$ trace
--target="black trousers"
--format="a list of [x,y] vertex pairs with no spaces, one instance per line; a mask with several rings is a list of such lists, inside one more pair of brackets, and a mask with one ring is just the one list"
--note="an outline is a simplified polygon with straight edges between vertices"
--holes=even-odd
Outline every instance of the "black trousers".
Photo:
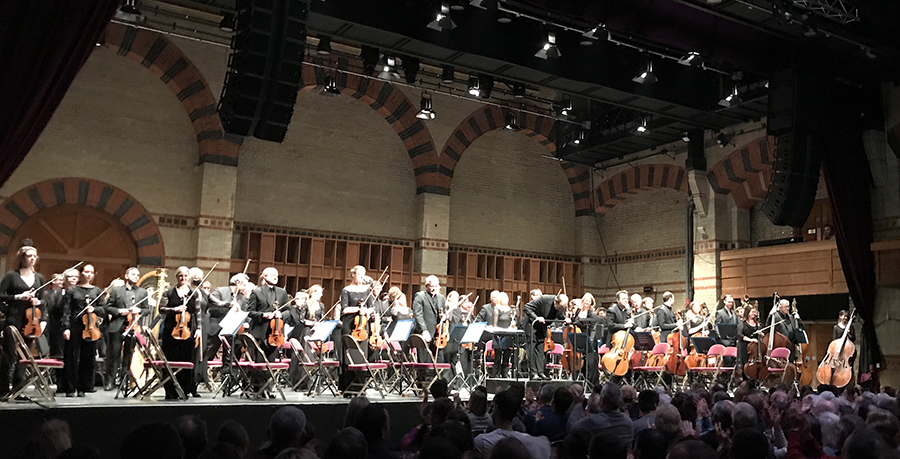
[[[194,355],[194,339],[178,340],[174,339],[170,333],[163,333],[161,346],[167,360],[171,361],[192,362]],[[176,379],[186,395],[196,391],[196,386],[194,376],[194,372],[190,370],[183,370],[176,373]],[[168,399],[178,398],[174,383],[169,380],[164,386],[166,397]]]
[[123,361],[131,363],[130,362],[130,358],[123,360],[122,354],[124,339],[121,332],[112,332],[107,334],[107,342],[108,344],[106,360],[106,375],[107,381],[114,381],[120,377],[121,365]]
[[529,335],[529,341],[526,346],[529,365],[529,370],[531,374],[544,374],[545,366],[545,358],[543,337],[538,337],[532,329]]
[[77,390],[86,392],[92,391],[94,386],[95,360],[99,340],[93,341],[82,339],[80,331],[72,330],[72,334],[70,338],[66,343],[64,362],[64,368],[67,375],[67,385],[66,392],[71,393]]

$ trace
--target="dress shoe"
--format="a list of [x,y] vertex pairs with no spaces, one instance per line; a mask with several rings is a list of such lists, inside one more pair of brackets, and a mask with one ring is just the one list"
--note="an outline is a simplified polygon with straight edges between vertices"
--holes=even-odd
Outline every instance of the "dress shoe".
[[106,391],[110,391],[113,390],[114,387],[112,383],[111,382],[107,382],[104,387],[105,392]]
[[67,397],[75,397],[75,393],[73,392],[68,392],[64,395]]
[[549,380],[551,379],[548,375],[544,374],[541,374],[540,377],[543,380]]
[[191,391],[190,395],[195,398],[199,398],[202,396],[196,391],[192,392]]
[[78,392],[77,390],[77,397],[85,397],[85,391],[83,391],[79,390]]
[[543,379],[542,375],[540,375],[536,373],[532,373],[529,378],[529,379],[534,380],[539,380]]

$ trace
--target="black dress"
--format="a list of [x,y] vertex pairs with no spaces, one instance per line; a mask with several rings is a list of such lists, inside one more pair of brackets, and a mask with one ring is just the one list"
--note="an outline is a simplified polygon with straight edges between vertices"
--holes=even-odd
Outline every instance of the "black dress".
[[354,320],[358,315],[355,311],[348,313],[345,311],[349,308],[362,307],[373,307],[375,298],[370,293],[368,286],[362,285],[358,286],[352,285],[348,285],[342,289],[340,306],[341,310],[341,325],[340,330],[336,329],[332,336],[336,353],[341,362],[341,372],[339,380],[339,389],[342,391],[347,388],[352,380],[353,376],[352,372],[346,370],[349,363],[343,350],[343,346],[342,339],[344,335],[349,335],[355,327]]
[[42,300],[44,307],[45,316],[41,316],[47,318],[47,327],[45,331],[48,340],[50,357],[59,359],[63,358],[64,340],[62,334],[64,329],[62,321],[66,298],[65,293],[62,289],[56,290],[50,289],[43,292]]
[[[191,295],[192,290],[188,289],[188,293],[183,297],[177,292],[176,287],[172,287],[163,294],[160,303],[159,312],[165,316],[160,333],[161,346],[167,360],[172,361],[191,362],[196,365],[194,347],[194,335],[197,325],[197,318],[200,311],[196,295]],[[190,338],[183,340],[177,340],[172,335],[177,323],[177,316],[181,313],[176,313],[174,309],[184,304],[187,299],[187,307],[186,312],[190,314],[188,325],[191,332]],[[175,374],[178,382],[185,394],[196,393],[196,385],[193,371],[184,370]],[[170,381],[165,384],[166,399],[177,399],[178,395],[174,384]]]
[[742,320],[738,326],[737,333],[737,338],[738,342],[737,347],[737,356],[739,363],[743,364],[749,360],[747,352],[748,342],[743,339],[744,337],[753,338],[757,338],[756,332],[760,329],[759,324],[755,326],[751,325],[747,322]]
[[[6,325],[14,326],[21,332],[25,323],[25,310],[31,306],[29,301],[16,300],[15,296],[41,286],[45,282],[43,276],[35,271],[33,284],[29,285],[23,280],[18,270],[14,270],[7,273],[0,281],[0,308],[5,303]],[[15,372],[12,379],[12,383],[19,383],[24,377],[24,367],[16,367],[15,363],[17,359],[15,348],[15,342],[12,336],[4,333],[2,352],[0,359],[0,393],[7,393],[10,388],[10,376],[15,366]],[[43,305],[37,307],[42,308]]]

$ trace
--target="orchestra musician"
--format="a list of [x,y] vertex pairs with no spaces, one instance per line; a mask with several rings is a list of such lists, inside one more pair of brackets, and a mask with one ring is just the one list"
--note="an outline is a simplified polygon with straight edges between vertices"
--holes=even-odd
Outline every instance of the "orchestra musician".
[[[247,297],[244,293],[245,286],[249,283],[249,279],[244,273],[239,273],[232,276],[229,281],[229,285],[216,288],[210,294],[208,299],[209,327],[207,331],[207,343],[205,357],[207,361],[215,359],[222,344],[222,339],[227,339],[231,346],[235,345],[232,333],[236,330],[221,330],[220,321],[231,311],[246,310]],[[223,351],[221,373],[223,377],[231,371],[231,352]]]
[[738,339],[737,352],[737,356],[739,360],[738,364],[743,364],[749,360],[747,348],[750,343],[758,342],[758,337],[757,332],[760,328],[758,321],[758,309],[753,305],[748,304],[745,308],[744,318],[739,325],[737,335]]
[[[724,307],[716,312],[715,317],[715,325],[723,324],[738,324],[738,317],[739,317],[734,309],[734,298],[730,295],[725,295],[723,301]],[[719,336],[718,341],[725,346],[735,346],[735,336]]]
[[49,348],[48,356],[57,359],[62,359],[63,355],[62,319],[65,297],[65,293],[64,284],[66,280],[64,274],[54,274],[53,280],[48,288],[41,292],[41,300],[44,306],[44,311],[47,315],[47,324],[44,334],[47,336]]
[[[160,299],[159,312],[165,317],[160,332],[162,350],[168,360],[175,361],[193,362],[196,355],[194,351],[195,343],[199,340],[202,330],[198,314],[200,313],[199,302],[190,285],[190,272],[186,266],[180,266],[175,272],[176,285],[165,291]],[[176,378],[184,393],[196,397],[201,397],[197,391],[193,371],[181,371],[176,374]],[[182,312],[186,312],[190,314],[187,325],[191,331],[192,339],[181,340],[174,337],[173,332]],[[178,396],[173,382],[169,381],[165,385],[165,400],[177,400]]]
[[607,339],[607,345],[613,334],[621,330],[631,329],[634,325],[634,320],[630,317],[631,307],[629,303],[628,291],[622,290],[616,293],[616,303],[607,310],[607,317],[609,320],[609,327]]
[[[444,296],[440,293],[440,284],[437,276],[431,275],[426,278],[425,285],[426,289],[416,293],[412,306],[414,318],[416,322],[416,332],[422,335],[427,343],[432,343],[434,334],[441,315],[444,312],[446,300]],[[442,350],[437,350],[435,357],[439,362],[443,362],[443,354]],[[421,363],[426,356],[426,353],[419,353],[419,359]]]
[[[66,390],[66,396],[71,398],[77,392],[77,397],[84,397],[86,392],[94,392],[94,373],[95,357],[99,340],[83,339],[84,324],[82,319],[84,315],[93,313],[97,314],[97,318],[105,317],[106,312],[103,298],[97,299],[101,294],[101,290],[92,284],[95,276],[94,267],[90,264],[85,264],[80,267],[79,283],[67,292],[67,300],[63,317],[63,323],[66,328],[63,332],[63,337],[67,341],[64,364],[66,369],[68,386]],[[86,305],[97,298],[92,306]]]
[[[259,280],[259,286],[251,292],[247,305],[250,323],[250,333],[256,340],[262,349],[267,359],[271,362],[277,355],[278,348],[269,345],[267,338],[272,331],[270,327],[270,321],[275,318],[284,319],[286,314],[277,309],[289,302],[288,295],[285,289],[277,286],[279,273],[275,267],[268,267],[263,270]],[[261,356],[254,356],[254,360],[262,361]]]
[[547,320],[565,320],[565,310],[568,304],[568,297],[564,294],[557,295],[542,295],[525,304],[522,312],[525,319],[525,330],[529,340],[528,355],[530,370],[530,379],[541,379],[550,380],[544,373],[545,365],[545,355],[543,349],[543,341],[548,335]]
[[[509,304],[509,299],[506,293],[495,290],[491,292],[490,303],[484,305],[475,320],[477,322],[486,322],[487,324],[497,328],[515,328],[512,309]],[[492,342],[492,346],[494,350],[494,363],[497,376],[501,378],[509,378],[509,372],[510,362],[516,347],[514,337],[506,336],[494,336]]]
[[797,336],[801,329],[798,323],[797,317],[791,313],[791,303],[786,299],[781,299],[778,304],[778,308],[774,315],[775,330],[784,335],[791,341],[791,361],[796,360],[796,346],[798,342]]
[[[840,339],[843,337],[844,332],[847,327],[850,317],[848,311],[844,310],[839,310],[839,319],[837,323],[833,328],[833,340]],[[848,337],[848,340],[855,343],[856,341],[856,337],[855,330],[851,327],[847,333]]]
[[[641,294],[635,293],[630,296],[631,316],[637,315],[640,311],[642,300]],[[643,321],[643,319],[639,318],[635,320],[635,328],[639,327],[638,326],[638,321]]]
[[146,301],[148,295],[146,290],[137,285],[140,275],[139,268],[131,267],[125,271],[125,282],[123,286],[113,288],[110,292],[106,310],[110,315],[110,319],[107,329],[108,349],[106,363],[106,375],[105,390],[110,390],[120,384],[121,379],[126,374],[123,370],[122,362],[130,363],[135,345],[134,335],[130,332],[128,337],[123,337],[123,332],[128,328],[128,321],[126,317],[129,313],[134,314],[134,321],[139,316],[144,317],[150,309]]
[[[576,304],[576,309],[572,319],[575,324],[580,326],[583,332],[588,334],[589,342],[587,349],[576,349],[576,352],[580,352],[584,353],[585,364],[583,365],[582,370],[587,381],[593,385],[599,384],[599,355],[597,352],[598,335],[598,330],[605,327],[606,318],[605,311],[601,307],[602,317],[593,311],[595,304],[593,295],[586,293],[582,298],[573,300]],[[584,301],[587,297],[590,301]]]
[[341,372],[339,382],[339,389],[343,391],[349,385],[353,378],[353,373],[345,370],[348,362],[343,352],[342,337],[351,334],[355,327],[355,320],[358,315],[369,316],[374,309],[374,302],[375,298],[366,282],[366,271],[363,266],[357,265],[350,269],[351,283],[343,288],[341,292],[339,313],[341,322],[340,330],[336,330],[332,337],[336,354],[341,358]]
[[653,305],[654,301],[651,297],[646,297],[641,300],[637,313],[642,315],[635,317],[635,331],[641,332],[650,330],[650,329],[654,324],[655,320],[653,312]]
[[[209,288],[204,289],[202,285],[204,276],[203,270],[197,267],[189,268],[191,288],[197,290],[196,294],[200,313],[200,320],[199,325],[202,330],[208,330],[210,326],[209,307]],[[207,343],[207,338],[205,333],[200,336],[200,344],[194,348],[196,354],[194,361],[196,362],[194,370],[195,376],[195,384],[204,383],[208,383],[208,362],[205,358]]]
[[665,291],[662,296],[663,305],[655,310],[655,324],[659,327],[660,333],[660,342],[666,342],[669,335],[671,333],[679,327],[675,314],[672,308],[675,301],[673,292]]
[[[36,249],[29,244],[20,248],[16,254],[18,265],[16,270],[9,271],[0,281],[0,302],[5,303],[6,325],[15,327],[22,333],[26,323],[26,310],[33,306],[41,310],[41,321],[46,322],[46,316],[43,312],[42,301],[35,295],[34,290],[45,283],[43,276],[35,271],[35,266],[39,257]],[[25,367],[14,365],[18,360],[15,349],[15,341],[12,335],[4,332],[2,351],[0,358],[0,394],[6,394],[10,389],[10,382],[14,387],[24,379]],[[27,343],[31,346],[33,338],[25,337]]]
[[413,314],[412,310],[408,305],[406,296],[399,287],[393,286],[388,291],[388,296],[390,307],[388,311],[389,322],[387,330],[388,337],[392,334],[397,322],[401,320],[408,320],[413,318]]
[[711,325],[707,316],[702,313],[702,304],[696,301],[692,301],[689,306],[689,309],[686,311],[684,321],[685,334],[689,337],[702,336],[708,336]]

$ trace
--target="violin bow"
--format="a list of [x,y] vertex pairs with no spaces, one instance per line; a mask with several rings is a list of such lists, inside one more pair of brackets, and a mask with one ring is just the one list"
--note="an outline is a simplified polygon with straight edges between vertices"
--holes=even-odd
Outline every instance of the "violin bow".
[[84,261],[80,261],[80,262],[65,270],[60,274],[53,276],[53,278],[37,288],[33,290],[33,293],[36,293],[59,278],[64,277],[65,272],[78,267],[84,263]]
[[101,292],[102,293],[89,302],[75,317],[77,318],[82,316],[87,310],[90,307],[100,298],[104,296],[113,286],[116,280],[120,280],[120,278],[116,278],[118,279],[113,280],[107,288]]

